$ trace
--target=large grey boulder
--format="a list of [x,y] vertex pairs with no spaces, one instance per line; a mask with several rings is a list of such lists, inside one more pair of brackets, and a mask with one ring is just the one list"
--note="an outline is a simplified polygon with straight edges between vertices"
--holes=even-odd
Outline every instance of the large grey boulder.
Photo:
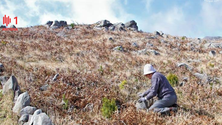
[[44,114],[46,113],[42,113],[40,114],[35,116],[34,118],[33,125],[54,125],[51,120],[48,116],[49,115]]
[[42,111],[43,110],[39,109],[35,111],[30,121],[29,120],[29,125],[33,125],[33,123],[35,119],[36,116],[42,113]]
[[8,91],[13,90],[13,92],[18,91],[16,90],[20,90],[20,88],[18,84],[17,79],[16,80],[15,76],[11,76],[5,84],[4,82],[3,90],[3,94],[7,93]]
[[95,24],[97,24],[97,27],[108,27],[112,25],[113,24],[109,22],[111,21],[106,20],[102,20],[100,21],[99,21]]
[[30,121],[29,120],[29,125],[53,125],[53,124],[50,118],[44,113],[43,114],[41,109],[39,109],[35,111]]
[[129,30],[138,31],[138,27],[136,22],[133,20],[130,21],[126,23],[125,22],[125,27],[129,29]]
[[19,115],[22,108],[23,108],[30,105],[30,97],[28,93],[29,92],[25,92],[21,94],[20,94],[13,108],[13,112],[18,114]]
[[33,115],[33,113],[38,109],[36,107],[28,106],[24,107],[26,108],[21,109],[20,113],[20,117],[21,116],[25,114]]
[[0,72],[3,72],[4,70],[4,66],[1,62],[0,64]]

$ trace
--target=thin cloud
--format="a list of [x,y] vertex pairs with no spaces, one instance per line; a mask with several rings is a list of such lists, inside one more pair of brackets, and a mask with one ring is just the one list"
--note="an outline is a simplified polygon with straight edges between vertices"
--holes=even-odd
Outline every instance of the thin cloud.
[[[29,22],[25,19],[15,14],[15,13],[18,7],[19,9],[20,5],[13,4],[15,3],[7,0],[5,2],[5,4],[0,5],[0,11],[1,15],[3,15],[10,16],[11,20],[11,23],[8,25],[16,25],[17,27],[24,27],[28,26]],[[18,20],[17,24],[18,23],[17,26],[16,23],[14,17],[18,17],[17,21]],[[2,20],[1,19],[1,24],[3,24]]]

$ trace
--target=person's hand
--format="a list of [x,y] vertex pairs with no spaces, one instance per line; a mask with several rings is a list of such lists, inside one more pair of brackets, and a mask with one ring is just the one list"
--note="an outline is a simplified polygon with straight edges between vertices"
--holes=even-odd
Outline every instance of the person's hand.
[[144,96],[144,94],[143,93],[139,93],[138,95],[140,98]]
[[139,103],[143,102],[147,100],[146,97],[143,97],[138,100]]

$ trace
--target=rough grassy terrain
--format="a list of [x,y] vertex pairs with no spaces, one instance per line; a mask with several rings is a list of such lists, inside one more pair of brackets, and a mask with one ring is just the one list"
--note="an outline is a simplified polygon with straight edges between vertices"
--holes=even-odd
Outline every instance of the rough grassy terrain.
[[[92,25],[77,25],[71,30],[61,28],[56,30],[50,30],[42,26],[37,26],[28,28],[18,29],[18,31],[0,31],[0,62],[4,65],[6,70],[2,75],[6,76],[15,75],[23,92],[27,90],[31,98],[31,105],[36,106],[46,112],[56,125],[91,124],[130,124],[173,124],[177,125],[194,124],[222,124],[222,90],[221,86],[222,64],[222,54],[218,53],[222,50],[218,48],[213,48],[217,52],[216,56],[212,57],[208,53],[213,49],[203,46],[210,41],[202,40],[200,43],[191,45],[190,43],[195,43],[196,39],[191,39],[183,37],[176,37],[168,35],[168,38],[149,33],[128,31],[124,32],[99,30],[95,30]],[[178,96],[179,111],[174,115],[165,117],[161,117],[156,114],[137,111],[134,105],[137,99],[137,93],[148,89],[150,85],[150,81],[143,77],[143,66],[147,63],[152,63],[157,70],[165,75],[172,73],[177,75],[181,84],[186,76],[184,86],[174,86]],[[102,99],[105,97],[116,100],[121,108],[113,114],[111,118],[107,119],[101,115]],[[205,84],[201,84],[199,79],[192,74],[197,72],[206,74],[213,79],[210,83]],[[160,55],[156,55],[149,51],[139,54],[138,51],[143,49],[159,51]],[[192,71],[189,71],[185,66],[178,67],[178,63],[185,63],[192,67]],[[40,87],[47,84],[50,87],[45,91],[41,91]],[[112,49],[117,46],[123,46],[123,51]],[[118,86],[126,79],[126,83],[123,88]],[[59,76],[54,82],[52,79],[58,72]],[[68,100],[66,107],[62,102],[63,99]],[[135,42],[138,46],[133,46]]]

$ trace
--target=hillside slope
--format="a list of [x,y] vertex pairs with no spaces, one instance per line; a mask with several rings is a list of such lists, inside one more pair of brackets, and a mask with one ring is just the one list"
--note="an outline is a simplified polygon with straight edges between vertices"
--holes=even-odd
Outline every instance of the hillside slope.
[[[222,45],[222,41],[209,41],[201,39],[194,39],[183,37],[176,37],[169,35],[162,36],[157,34],[151,33],[128,31],[110,31],[94,29],[92,25],[76,25],[73,29],[60,28],[55,30],[51,30],[43,26],[38,26],[18,29],[18,31],[0,31],[0,61],[5,67],[5,71],[1,76],[6,76],[15,75],[23,91],[28,91],[31,98],[32,105],[42,109],[47,113],[54,123],[59,125],[88,124],[182,124],[222,124],[221,120],[222,102],[222,90],[221,86],[222,72],[222,56],[221,52],[222,48],[213,46],[215,44]],[[174,87],[178,96],[179,111],[175,115],[168,117],[161,117],[154,114],[141,111],[138,112],[134,106],[137,99],[137,93],[141,92],[149,88],[150,84],[149,80],[143,77],[143,66],[147,63],[152,63],[157,70],[165,75],[172,73],[178,76],[180,85]],[[102,100],[105,96],[110,99],[115,99],[120,109],[114,113],[110,119],[103,117],[101,112]],[[120,84],[125,80],[126,84],[120,88]],[[57,78],[53,79],[56,74],[59,74]]]

